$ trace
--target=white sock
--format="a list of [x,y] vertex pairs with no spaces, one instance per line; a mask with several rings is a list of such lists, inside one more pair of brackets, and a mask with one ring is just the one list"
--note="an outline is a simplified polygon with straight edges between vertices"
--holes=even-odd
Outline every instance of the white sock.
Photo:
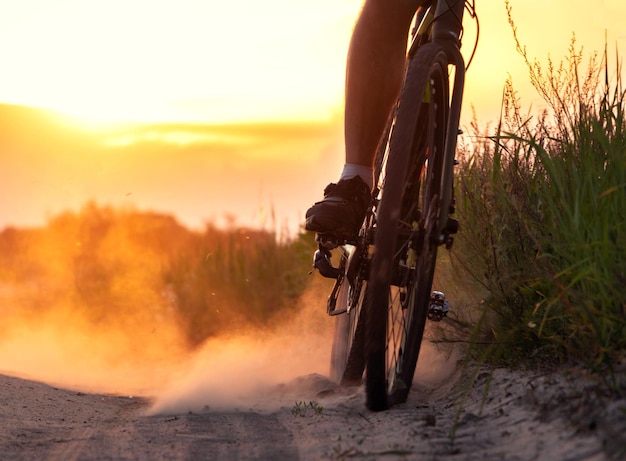
[[359,175],[371,190],[373,186],[373,168],[367,166],[355,164],[346,163],[343,168],[340,178],[340,180],[349,179]]

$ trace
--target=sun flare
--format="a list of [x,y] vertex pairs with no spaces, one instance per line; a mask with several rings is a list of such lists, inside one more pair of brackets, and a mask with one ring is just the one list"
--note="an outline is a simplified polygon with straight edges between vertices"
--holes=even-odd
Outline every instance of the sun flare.
[[[309,2],[289,0],[222,2],[215,0],[164,0],[157,2],[145,0],[94,0],[79,2],[72,0],[0,0],[0,61],[3,65],[0,81],[0,103],[6,103],[48,108],[78,116],[89,122],[100,121],[225,123],[278,120],[318,121],[334,116],[342,107],[345,61],[350,35],[363,0],[318,0],[312,8]],[[556,0],[547,6],[539,0],[510,0],[519,32],[532,55],[542,60],[550,53],[559,57],[565,52],[573,31],[589,51],[602,49],[605,36],[609,46],[624,44],[621,20],[626,11],[624,2],[606,1],[590,10],[582,0]],[[468,76],[467,103],[490,107],[488,116],[494,116],[507,73],[524,83],[527,72],[514,46],[504,6],[476,1],[481,25],[481,36],[475,62]],[[551,30],[550,41],[535,31]],[[468,43],[475,38],[470,30]]]
[[345,51],[358,2],[324,0],[312,10],[308,4],[283,0],[228,2],[186,0],[154,2],[143,0],[129,2],[120,0],[80,2],[61,0],[50,2],[39,0],[0,0],[0,57],[3,63],[3,74],[0,78],[0,102],[49,108],[95,121],[117,120],[151,122],[159,121],[218,122],[272,120],[304,120],[325,118],[341,104]]

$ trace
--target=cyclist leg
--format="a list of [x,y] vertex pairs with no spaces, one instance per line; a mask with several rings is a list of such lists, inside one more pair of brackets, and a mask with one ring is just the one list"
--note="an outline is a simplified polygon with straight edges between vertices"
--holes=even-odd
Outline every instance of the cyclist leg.
[[345,98],[345,131],[346,163],[371,167],[378,144],[386,125],[389,114],[401,88],[406,59],[406,48],[411,21],[417,9],[424,4],[426,0],[366,0],[355,27],[350,44],[347,64]]
[[389,114],[401,88],[406,58],[406,48],[411,21],[416,11],[427,0],[365,0],[351,39],[347,62],[344,130],[345,134],[346,162],[338,183],[329,185],[324,192],[324,199],[311,207],[306,214],[306,229],[323,234],[332,234],[337,237],[348,238],[356,234],[362,222],[369,202],[372,185],[372,164],[378,144],[386,125]]

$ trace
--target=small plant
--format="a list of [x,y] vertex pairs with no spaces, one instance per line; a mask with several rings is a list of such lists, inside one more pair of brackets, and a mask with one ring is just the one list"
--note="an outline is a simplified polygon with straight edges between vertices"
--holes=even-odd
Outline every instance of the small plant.
[[305,417],[309,409],[313,411],[314,413],[319,415],[323,412],[323,408],[318,402],[314,401],[305,402],[303,401],[296,401],[291,411],[292,415],[295,416]]
[[348,445],[344,446],[344,441],[340,435],[337,439],[337,444],[332,447],[333,452],[331,456],[333,459],[342,460],[349,458],[362,457],[376,459],[381,459],[387,456],[399,457],[403,458],[415,454],[412,450],[407,449],[397,444],[392,444],[388,449],[377,451],[365,451],[363,445],[366,440],[366,436],[351,434],[348,441]]
[[337,439],[337,444],[332,447],[333,455],[332,453],[332,458],[339,460],[343,460],[347,458],[354,457],[365,454],[361,448],[364,443],[366,439],[366,436],[362,436],[357,439],[357,434],[350,434],[351,444],[346,448],[343,443],[343,439],[340,434]]

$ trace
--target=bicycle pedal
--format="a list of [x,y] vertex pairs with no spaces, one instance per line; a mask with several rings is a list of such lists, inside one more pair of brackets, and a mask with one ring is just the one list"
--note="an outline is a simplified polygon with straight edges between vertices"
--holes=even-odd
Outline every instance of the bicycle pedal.
[[320,274],[324,277],[328,278],[337,279],[340,274],[340,270],[332,265],[331,260],[331,254],[329,250],[320,246],[320,247],[314,254],[314,260],[313,267],[318,270]]
[[439,291],[433,291],[431,294],[430,300],[428,308],[428,312],[427,316],[429,320],[436,321],[441,321],[448,314],[450,307],[450,303],[446,298],[444,293]]

